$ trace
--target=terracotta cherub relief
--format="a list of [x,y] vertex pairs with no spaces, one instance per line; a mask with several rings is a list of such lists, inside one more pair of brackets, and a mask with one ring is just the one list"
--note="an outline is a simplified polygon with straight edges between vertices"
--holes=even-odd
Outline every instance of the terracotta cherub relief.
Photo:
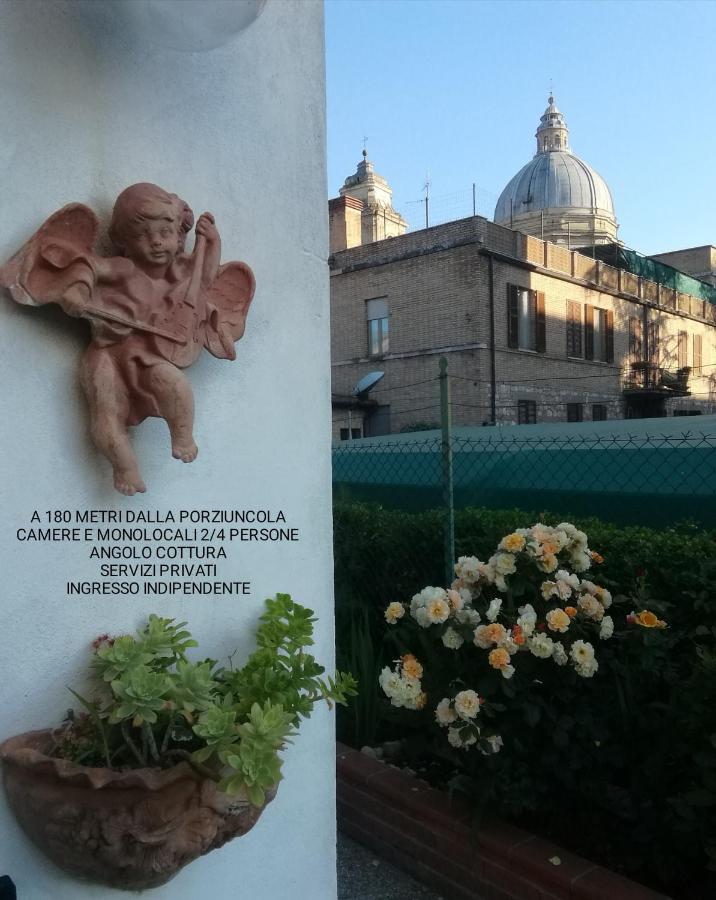
[[81,364],[81,381],[88,400],[93,441],[112,464],[115,488],[127,496],[146,490],[127,429],[152,416],[164,418],[170,429],[172,456],[186,463],[195,460],[198,450],[193,436],[194,402],[191,386],[183,371],[196,360],[204,348],[217,358],[235,360],[234,343],[242,337],[255,283],[251,269],[240,261],[220,265],[221,243],[213,215],[204,212],[197,221],[195,247],[191,256],[184,252],[185,240],[194,223],[193,212],[183,200],[150,183],[139,183],[124,190],[116,200],[108,235],[122,255],[104,258],[94,251],[99,222],[92,210],[81,204],[70,204],[52,215],[0,271],[0,285],[8,288],[14,300],[25,305],[59,304],[68,315],[89,319],[93,336]]

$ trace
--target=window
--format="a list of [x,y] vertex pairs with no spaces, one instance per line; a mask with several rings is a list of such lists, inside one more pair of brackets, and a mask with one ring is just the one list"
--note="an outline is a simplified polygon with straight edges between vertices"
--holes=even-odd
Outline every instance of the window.
[[340,440],[343,441],[351,439],[354,440],[360,439],[362,436],[360,428],[353,428],[341,427],[340,430]]
[[701,410],[687,409],[674,409],[673,415],[681,417],[684,416],[694,416],[703,414]]
[[632,362],[642,361],[643,355],[642,318],[635,316],[629,317],[629,357]]
[[543,292],[535,291],[514,285],[508,285],[508,348],[545,352],[546,345],[545,297]]
[[589,360],[595,360],[609,363],[613,362],[614,357],[613,336],[613,311],[596,308],[590,305],[585,305],[585,358]]
[[518,400],[518,424],[532,424],[536,423],[536,401],[532,400]]
[[389,325],[388,304],[386,298],[376,298],[366,301],[366,313],[368,332],[368,355],[372,357],[383,356],[389,351]]
[[582,309],[580,303],[572,301],[567,301],[566,336],[566,348],[567,356],[573,358],[582,358],[583,354],[582,347]]
[[678,335],[678,368],[685,368],[688,364],[688,333],[685,331],[680,331]]
[[647,349],[649,362],[654,367],[658,367],[660,356],[659,347],[660,335],[658,322],[649,322],[647,328]]
[[583,403],[567,403],[567,422],[583,422]]
[[606,405],[602,404],[592,404],[592,421],[607,421],[607,409]]
[[694,373],[697,377],[701,375],[701,369],[703,365],[703,355],[702,348],[703,344],[702,339],[702,335],[696,334],[693,337],[693,367],[695,371]]

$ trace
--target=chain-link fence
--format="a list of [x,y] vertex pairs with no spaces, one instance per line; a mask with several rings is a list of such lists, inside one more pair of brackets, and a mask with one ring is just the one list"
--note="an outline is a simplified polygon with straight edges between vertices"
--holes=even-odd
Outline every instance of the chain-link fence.
[[452,454],[454,507],[476,506],[497,509],[519,508],[530,511],[595,516],[615,523],[666,526],[688,519],[706,527],[716,527],[716,429],[674,431],[672,426],[661,431],[650,419],[650,430],[623,421],[611,432],[547,433],[517,434],[518,429],[457,429],[446,444],[437,431],[354,441],[333,447],[333,479],[336,495],[380,502],[383,506],[414,511],[445,507],[445,453]]

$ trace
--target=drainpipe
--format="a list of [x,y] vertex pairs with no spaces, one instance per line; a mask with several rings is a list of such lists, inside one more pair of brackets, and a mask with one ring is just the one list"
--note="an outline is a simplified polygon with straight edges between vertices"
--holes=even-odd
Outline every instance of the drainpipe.
[[489,345],[490,353],[490,390],[491,422],[492,426],[496,424],[496,358],[495,335],[495,309],[494,286],[494,264],[493,255],[488,255],[488,278],[489,298],[490,320],[490,341]]

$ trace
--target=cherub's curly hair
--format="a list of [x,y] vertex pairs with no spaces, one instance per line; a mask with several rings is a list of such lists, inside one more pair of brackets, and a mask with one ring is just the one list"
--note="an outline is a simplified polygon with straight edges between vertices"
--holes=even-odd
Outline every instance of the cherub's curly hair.
[[125,230],[128,224],[144,221],[150,218],[143,210],[148,203],[165,205],[169,207],[178,227],[181,251],[183,251],[186,236],[194,225],[194,215],[189,205],[175,194],[170,194],[153,183],[138,183],[127,188],[118,196],[114,206],[109,229],[109,238],[118,247],[124,250],[125,240]]

